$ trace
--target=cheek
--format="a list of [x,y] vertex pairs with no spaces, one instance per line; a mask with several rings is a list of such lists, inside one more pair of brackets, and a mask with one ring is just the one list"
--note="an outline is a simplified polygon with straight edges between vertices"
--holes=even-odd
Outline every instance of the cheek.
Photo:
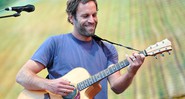
[[98,18],[96,17],[94,17],[94,21],[97,22],[98,22]]
[[77,26],[83,26],[84,25],[84,21],[79,19],[75,19],[77,20],[74,20]]
[[97,25],[98,21],[98,20],[95,21]]
[[88,21],[86,20],[81,20],[80,23],[81,26],[87,25],[88,23]]
[[95,18],[95,20],[98,24],[98,18]]

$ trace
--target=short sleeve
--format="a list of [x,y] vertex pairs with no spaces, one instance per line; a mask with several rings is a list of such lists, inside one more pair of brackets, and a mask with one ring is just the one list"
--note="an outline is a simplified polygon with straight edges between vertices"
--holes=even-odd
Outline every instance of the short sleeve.
[[33,60],[42,64],[47,67],[48,66],[51,64],[52,64],[52,60],[54,55],[53,55],[55,50],[55,46],[54,37],[51,37],[47,39],[39,48],[34,54],[31,58]]

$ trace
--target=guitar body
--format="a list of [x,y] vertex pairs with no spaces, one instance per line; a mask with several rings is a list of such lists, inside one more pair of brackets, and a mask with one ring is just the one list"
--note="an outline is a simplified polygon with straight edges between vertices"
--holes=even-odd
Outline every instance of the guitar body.
[[[66,98],[59,95],[57,95],[47,91],[32,91],[24,89],[20,94],[18,98],[19,99],[69,99],[71,98]],[[76,87],[77,83],[78,83],[90,77],[89,73],[83,68],[76,68],[72,70],[68,73],[61,78],[63,78],[68,80],[71,81],[71,84]],[[98,81],[97,83],[96,83],[81,91],[76,90],[76,94],[74,95],[75,97],[73,98],[78,99],[92,99],[94,98],[96,94],[98,94],[101,89],[101,87]]]

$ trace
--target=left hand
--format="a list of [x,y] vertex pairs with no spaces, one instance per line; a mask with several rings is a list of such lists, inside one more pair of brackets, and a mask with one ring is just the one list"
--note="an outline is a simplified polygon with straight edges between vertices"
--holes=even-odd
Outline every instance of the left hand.
[[130,75],[135,75],[137,71],[143,63],[145,58],[146,57],[142,54],[134,53],[130,56],[126,55],[128,62],[129,60],[130,65],[128,69],[128,73],[132,74]]

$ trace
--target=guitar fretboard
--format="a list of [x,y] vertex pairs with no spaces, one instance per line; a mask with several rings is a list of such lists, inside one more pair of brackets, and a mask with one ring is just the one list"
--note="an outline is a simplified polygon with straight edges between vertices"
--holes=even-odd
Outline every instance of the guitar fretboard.
[[80,91],[86,88],[99,81],[110,75],[123,68],[129,65],[129,62],[126,60],[122,61],[121,62],[116,64],[116,65],[110,67],[98,73],[83,81],[77,84],[77,89]]
[[[128,59],[127,61],[126,59],[122,61],[104,70],[98,73],[83,81],[77,84],[77,89],[80,91],[86,88],[99,81],[105,78],[119,70],[129,65]],[[145,53],[145,49],[144,51],[138,52],[144,54],[146,56],[147,56],[146,51]]]

